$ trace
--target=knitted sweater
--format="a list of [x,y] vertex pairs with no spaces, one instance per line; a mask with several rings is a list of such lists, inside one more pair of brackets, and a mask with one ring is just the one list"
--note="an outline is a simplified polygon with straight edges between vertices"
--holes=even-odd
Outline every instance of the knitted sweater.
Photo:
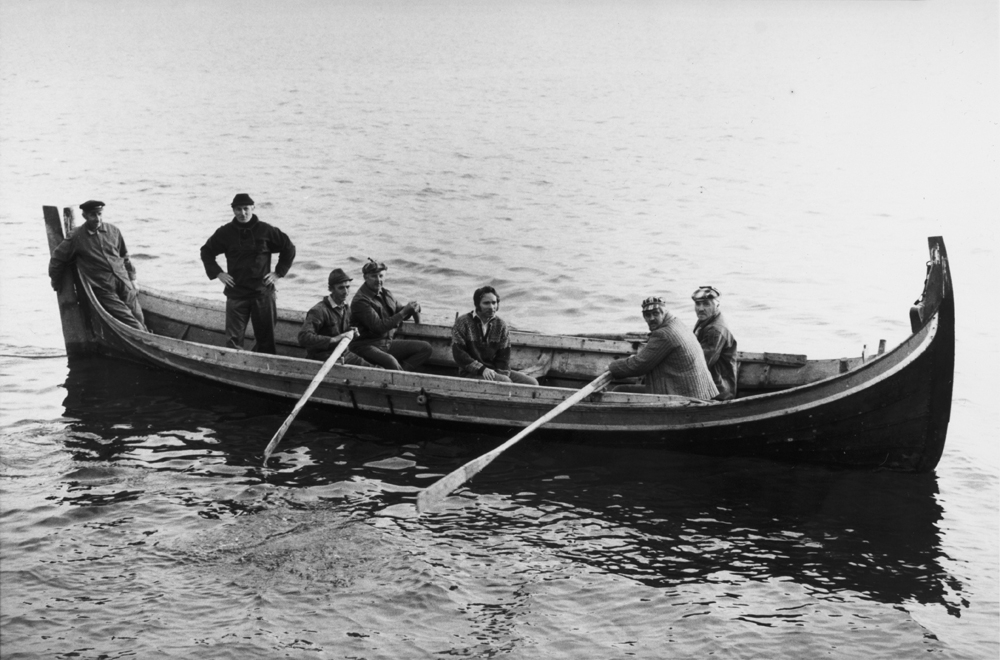
[[719,393],[708,370],[702,349],[694,335],[679,319],[668,312],[662,324],[651,332],[647,343],[635,355],[610,362],[609,369],[614,378],[645,376],[645,385],[647,393],[677,395],[706,400],[711,400]]

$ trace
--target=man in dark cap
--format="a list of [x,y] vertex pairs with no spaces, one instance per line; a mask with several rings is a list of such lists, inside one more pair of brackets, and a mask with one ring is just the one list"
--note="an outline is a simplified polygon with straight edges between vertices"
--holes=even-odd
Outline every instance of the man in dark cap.
[[695,305],[695,312],[698,319],[694,328],[694,333],[702,348],[708,368],[719,391],[718,400],[728,400],[736,397],[737,385],[737,343],[720,310],[720,292],[712,286],[702,286],[691,295]]
[[[217,229],[201,249],[201,257],[209,279],[217,279],[225,285],[227,346],[242,349],[247,323],[252,323],[256,342],[252,349],[257,352],[276,354],[274,332],[277,316],[275,281],[286,275],[294,260],[296,249],[290,239],[279,229],[258,219],[254,212],[254,202],[247,193],[239,193],[232,200],[233,220]],[[225,253],[227,265],[226,272],[219,267],[215,257]],[[274,252],[280,255],[273,273],[271,269],[271,256]]]
[[[350,309],[346,302],[350,289],[352,278],[347,275],[343,269],[336,268],[328,276],[328,286],[330,293],[308,311],[304,322],[298,335],[298,343],[306,348],[307,356],[311,359],[326,361],[342,339],[356,337],[356,330],[351,324]],[[337,363],[371,367],[373,365],[349,351],[345,351]]]
[[615,391],[676,395],[709,401],[718,395],[718,391],[707,368],[701,348],[694,336],[678,318],[665,310],[664,301],[658,297],[648,297],[642,303],[642,313],[650,331],[648,342],[633,356],[612,361],[608,368],[614,378],[644,376],[644,385],[619,385]]
[[412,318],[415,323],[419,323],[420,305],[415,301],[408,302],[405,306],[398,303],[389,290],[384,288],[384,274],[387,268],[384,264],[370,259],[361,269],[365,282],[360,286],[351,303],[351,317],[358,329],[359,334],[350,345],[351,350],[364,359],[385,369],[412,371],[424,363],[431,356],[432,348],[428,342],[417,340],[397,340],[393,338],[397,328],[406,320]]
[[49,263],[49,274],[53,289],[58,290],[69,264],[75,263],[81,275],[89,281],[96,296],[103,306],[114,318],[131,327],[145,331],[144,318],[137,296],[135,284],[136,274],[120,231],[112,224],[103,222],[103,201],[90,200],[79,205],[86,223],[79,227],[54,250]]

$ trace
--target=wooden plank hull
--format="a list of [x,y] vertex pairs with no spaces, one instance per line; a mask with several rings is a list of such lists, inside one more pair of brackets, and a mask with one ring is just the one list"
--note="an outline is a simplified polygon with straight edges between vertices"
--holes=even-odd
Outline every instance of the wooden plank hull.
[[[678,397],[606,392],[593,395],[541,429],[544,436],[619,446],[647,445],[714,455],[737,455],[918,472],[933,470],[943,450],[950,411],[954,356],[954,307],[947,258],[940,238],[931,238],[932,259],[912,335],[895,349],[866,360],[819,361],[791,360],[747,364],[740,384],[763,383],[760,394],[722,403],[704,403]],[[304,358],[294,341],[303,313],[281,310],[277,333],[279,356],[223,348],[224,304],[143,291],[142,302],[151,334],[125,327],[102,310],[85,284],[81,304],[100,351],[150,363],[228,386],[298,400],[321,364]],[[434,345],[433,373],[409,373],[340,365],[334,367],[313,395],[310,403],[349,413],[409,420],[414,424],[484,430],[504,436],[533,422],[573,393],[564,387],[499,384],[456,377],[449,355],[447,326],[409,325],[405,336],[425,338]],[[569,384],[593,378],[612,360],[636,350],[635,341],[514,333],[514,365],[546,376],[546,384]],[[769,383],[759,374],[783,369],[811,381],[785,390],[777,376]]]

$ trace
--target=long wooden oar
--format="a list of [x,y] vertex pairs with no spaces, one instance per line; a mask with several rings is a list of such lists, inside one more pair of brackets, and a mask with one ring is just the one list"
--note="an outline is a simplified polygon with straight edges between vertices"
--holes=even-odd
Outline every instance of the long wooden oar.
[[568,398],[552,410],[507,441],[493,450],[467,463],[418,493],[417,502],[417,512],[421,513],[434,506],[450,493],[479,472],[504,451],[518,442],[541,426],[567,410],[582,399],[607,386],[612,380],[610,372],[604,372],[600,376]]
[[265,466],[273,451],[286,432],[297,415],[330,370],[346,349],[352,337],[345,337],[338,344],[330,356],[323,364],[285,421],[275,434],[265,449],[263,463]]

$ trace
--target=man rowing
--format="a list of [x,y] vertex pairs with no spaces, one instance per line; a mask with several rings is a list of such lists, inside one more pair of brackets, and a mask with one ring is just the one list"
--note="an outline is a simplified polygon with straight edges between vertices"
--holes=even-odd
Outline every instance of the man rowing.
[[698,320],[694,328],[694,334],[702,348],[706,363],[719,393],[717,400],[728,400],[736,397],[737,387],[737,343],[720,310],[720,292],[712,286],[701,286],[692,295]]
[[53,289],[59,290],[68,267],[75,262],[81,274],[90,282],[94,294],[108,313],[121,322],[139,330],[146,330],[143,314],[138,299],[135,283],[136,273],[120,230],[112,224],[103,221],[104,201],[88,200],[79,206],[86,222],[59,244],[51,256],[48,270]]
[[644,376],[644,383],[640,385],[618,385],[613,391],[676,395],[711,401],[719,393],[708,370],[701,347],[695,337],[678,318],[665,310],[664,300],[658,297],[648,297],[642,303],[642,315],[650,330],[649,340],[635,355],[612,361],[609,366],[609,370],[615,379]]
[[386,264],[369,259],[362,269],[364,282],[353,297],[350,308],[352,322],[358,327],[358,335],[350,344],[350,350],[365,360],[385,369],[404,371],[413,371],[431,357],[432,347],[428,342],[417,340],[407,340],[393,339],[398,327],[405,321],[411,319],[418,324],[420,319],[420,304],[414,300],[403,305],[398,302],[389,290],[383,287]]
[[[349,277],[343,269],[337,267],[328,275],[328,288],[330,293],[308,311],[297,338],[300,345],[306,348],[307,358],[326,362],[337,345],[345,338],[353,339],[358,333],[351,323],[351,313],[347,300],[353,278]],[[345,351],[337,363],[361,366],[374,366],[349,351]]]

